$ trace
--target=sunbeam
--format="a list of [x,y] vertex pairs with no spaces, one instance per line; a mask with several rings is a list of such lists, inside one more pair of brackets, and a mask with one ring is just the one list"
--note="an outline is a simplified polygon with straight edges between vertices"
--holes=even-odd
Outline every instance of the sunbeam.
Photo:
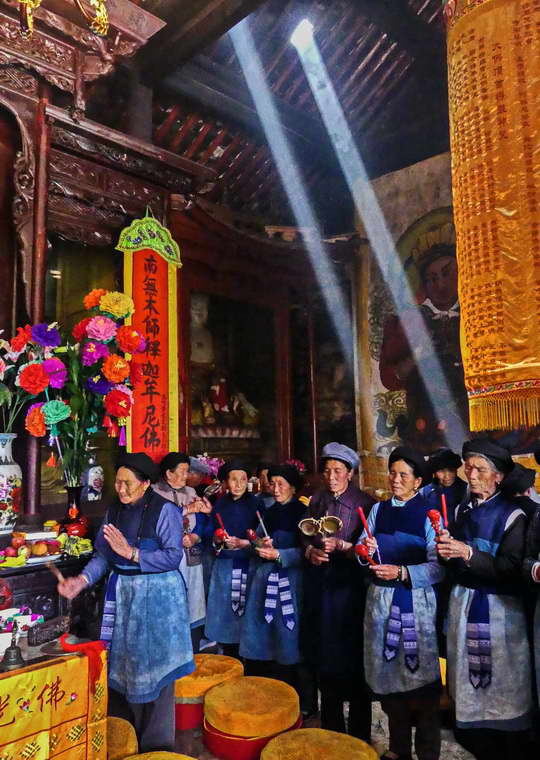
[[273,154],[281,179],[299,228],[308,232],[303,233],[304,241],[314,271],[324,298],[328,312],[347,362],[351,360],[353,334],[350,315],[344,304],[345,299],[321,241],[319,226],[311,208],[310,202],[304,188],[304,183],[291,150],[265,78],[264,72],[251,33],[248,20],[244,19],[229,32],[247,84],[268,142]]
[[[402,266],[398,253],[350,130],[342,108],[326,69],[313,34],[313,25],[305,19],[298,24],[291,37],[291,42],[296,48],[322,119],[332,142],[341,167],[354,201],[356,209],[362,221],[381,272],[400,271]],[[430,334],[422,320],[401,321],[408,342],[412,350],[419,345],[433,356],[429,376],[422,372],[422,366],[418,365],[434,411],[439,420],[446,419],[449,410],[437,398],[442,395],[452,399],[452,394],[440,363]],[[386,283],[395,304],[404,303],[403,288],[406,288],[406,300],[411,306],[415,304],[414,295],[406,278],[396,278],[386,277]],[[459,422],[453,429],[453,438],[461,442],[467,435],[465,428]]]

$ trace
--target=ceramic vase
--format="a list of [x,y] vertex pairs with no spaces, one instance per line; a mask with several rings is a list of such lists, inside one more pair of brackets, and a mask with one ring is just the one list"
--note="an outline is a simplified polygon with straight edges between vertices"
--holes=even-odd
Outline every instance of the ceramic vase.
[[13,433],[0,433],[0,533],[12,532],[20,512],[22,499],[22,471],[20,466],[13,460],[12,445],[17,435]]

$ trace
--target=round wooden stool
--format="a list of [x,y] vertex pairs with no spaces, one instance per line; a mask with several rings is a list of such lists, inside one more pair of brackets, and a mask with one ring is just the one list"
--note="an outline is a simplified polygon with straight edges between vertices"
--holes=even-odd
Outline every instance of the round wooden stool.
[[108,760],[123,760],[128,756],[138,753],[138,743],[135,730],[131,723],[126,720],[116,717],[111,716],[107,718],[107,756]]
[[377,760],[378,755],[374,748],[361,740],[345,734],[317,728],[309,728],[281,734],[268,742],[260,757],[261,760],[322,760],[344,760],[344,758],[355,758],[355,760]]
[[204,702],[204,722],[203,739],[206,746],[212,753],[222,760],[257,760],[262,749],[273,736],[301,725],[298,693],[291,687],[282,681],[257,677],[244,677],[231,680],[216,686],[207,692]]
[[176,681],[175,686],[175,718],[177,730],[195,729],[203,724],[203,707],[204,697],[208,690],[215,686],[228,680],[242,676],[244,671],[243,664],[237,659],[222,655],[201,653],[194,656],[196,667],[194,672]]

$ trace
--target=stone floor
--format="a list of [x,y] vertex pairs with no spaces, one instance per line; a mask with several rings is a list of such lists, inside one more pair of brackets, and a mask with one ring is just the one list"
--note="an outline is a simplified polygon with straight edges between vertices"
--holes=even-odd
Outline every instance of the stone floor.
[[[204,747],[200,730],[177,732],[176,745],[177,751],[199,760],[217,760]],[[373,713],[373,742],[377,752],[382,753],[387,747],[387,722],[386,717],[380,708],[379,703],[375,703]],[[440,760],[472,760],[472,756],[455,743],[451,731],[445,730],[443,734],[443,742]],[[306,722],[305,727],[318,727],[319,723],[317,719]]]

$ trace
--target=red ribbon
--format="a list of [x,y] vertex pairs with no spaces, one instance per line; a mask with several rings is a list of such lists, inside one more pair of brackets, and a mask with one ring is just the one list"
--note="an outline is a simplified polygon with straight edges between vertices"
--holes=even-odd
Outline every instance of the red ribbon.
[[62,649],[67,652],[75,652],[83,654],[88,657],[89,667],[89,680],[91,693],[94,694],[96,689],[96,684],[100,677],[103,665],[101,654],[105,649],[105,644],[100,640],[77,644],[71,644],[67,642],[68,633],[64,633],[59,639]]

